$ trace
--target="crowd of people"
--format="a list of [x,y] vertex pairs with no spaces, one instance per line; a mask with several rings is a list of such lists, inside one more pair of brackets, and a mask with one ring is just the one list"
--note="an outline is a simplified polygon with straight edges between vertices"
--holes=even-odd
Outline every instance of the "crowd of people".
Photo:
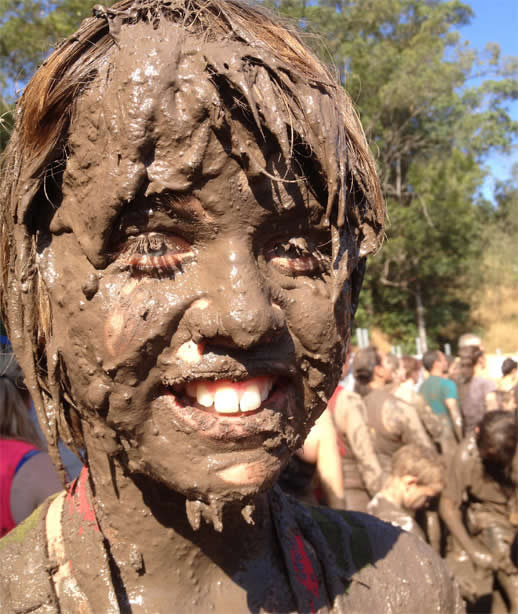
[[[515,537],[518,533],[517,485],[518,467],[516,414],[518,394],[517,363],[510,357],[502,361],[502,378],[497,381],[487,377],[484,351],[479,337],[464,334],[459,341],[458,356],[450,360],[439,350],[426,351],[421,360],[411,356],[398,357],[382,352],[374,346],[358,350],[344,366],[342,379],[326,409],[335,427],[334,436],[328,432],[320,447],[330,448],[325,456],[305,464],[305,471],[285,471],[280,482],[290,493],[305,500],[336,506],[336,498],[327,498],[325,493],[341,491],[344,495],[338,505],[346,509],[370,513],[426,540],[447,562],[471,611],[518,612],[518,578]],[[343,471],[333,485],[326,483],[337,471],[324,463],[334,463],[339,456]]]

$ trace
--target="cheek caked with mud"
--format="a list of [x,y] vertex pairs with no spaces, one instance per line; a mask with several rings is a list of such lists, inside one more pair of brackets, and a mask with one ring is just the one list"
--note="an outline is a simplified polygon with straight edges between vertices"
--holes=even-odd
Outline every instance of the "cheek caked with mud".
[[263,409],[263,405],[278,389],[282,388],[282,382],[280,378],[261,376],[238,382],[226,380],[215,381],[203,380],[188,383],[182,386],[175,386],[167,391],[175,396],[177,402],[186,406],[193,407],[211,413],[227,415],[253,414]]

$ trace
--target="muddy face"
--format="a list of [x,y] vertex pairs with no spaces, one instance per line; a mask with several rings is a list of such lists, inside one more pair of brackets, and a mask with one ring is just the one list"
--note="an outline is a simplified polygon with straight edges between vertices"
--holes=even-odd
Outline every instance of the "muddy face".
[[[51,235],[40,253],[38,265],[49,295],[52,314],[52,350],[62,357],[64,384],[79,411],[92,466],[93,448],[108,453],[131,472],[143,473],[191,498],[232,500],[247,497],[270,485],[324,407],[338,377],[349,310],[347,286],[336,304],[332,297],[330,232],[322,225],[323,205],[304,181],[285,166],[279,153],[266,142],[258,146],[247,126],[236,121],[235,134],[219,134],[209,113],[218,114],[218,95],[206,76],[202,54],[193,52],[171,64],[170,41],[154,36],[123,38],[107,69],[78,101],[71,126],[62,201],[51,225]],[[284,176],[286,181],[275,180],[246,166],[231,154],[236,133],[270,175]]]

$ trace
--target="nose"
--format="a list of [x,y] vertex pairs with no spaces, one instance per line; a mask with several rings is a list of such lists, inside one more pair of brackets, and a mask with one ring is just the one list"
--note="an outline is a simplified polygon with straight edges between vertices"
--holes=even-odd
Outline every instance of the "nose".
[[206,276],[206,291],[202,309],[198,309],[197,326],[193,328],[194,319],[190,326],[195,342],[207,341],[223,345],[229,345],[245,349],[254,345],[272,342],[285,326],[284,314],[281,308],[272,301],[269,284],[259,269],[258,262],[247,237],[240,239],[232,239],[218,242],[206,257],[206,262],[200,262],[200,269]]

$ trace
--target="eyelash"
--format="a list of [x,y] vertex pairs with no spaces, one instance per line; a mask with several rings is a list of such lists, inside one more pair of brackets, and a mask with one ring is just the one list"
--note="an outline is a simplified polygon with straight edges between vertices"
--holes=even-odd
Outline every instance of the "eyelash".
[[180,269],[182,265],[193,256],[191,246],[184,240],[178,237],[168,236],[157,233],[145,233],[131,238],[120,254],[119,259],[121,266],[129,269],[131,273],[138,273],[150,275],[170,274]]
[[283,272],[293,276],[306,275],[306,276],[324,272],[328,269],[327,264],[328,259],[317,248],[309,247],[305,239],[293,238],[286,241],[280,242],[267,250],[266,255],[268,261]]
[[[171,274],[181,269],[182,265],[191,259],[193,255],[190,244],[179,237],[165,235],[158,233],[148,233],[130,237],[129,241],[119,254],[119,263],[121,267],[129,269],[132,274],[161,275]],[[282,272],[294,276],[308,276],[325,272],[328,268],[328,258],[316,248],[310,247],[304,239],[293,238],[286,241],[280,242],[270,248],[266,252],[266,257],[271,264]]]

